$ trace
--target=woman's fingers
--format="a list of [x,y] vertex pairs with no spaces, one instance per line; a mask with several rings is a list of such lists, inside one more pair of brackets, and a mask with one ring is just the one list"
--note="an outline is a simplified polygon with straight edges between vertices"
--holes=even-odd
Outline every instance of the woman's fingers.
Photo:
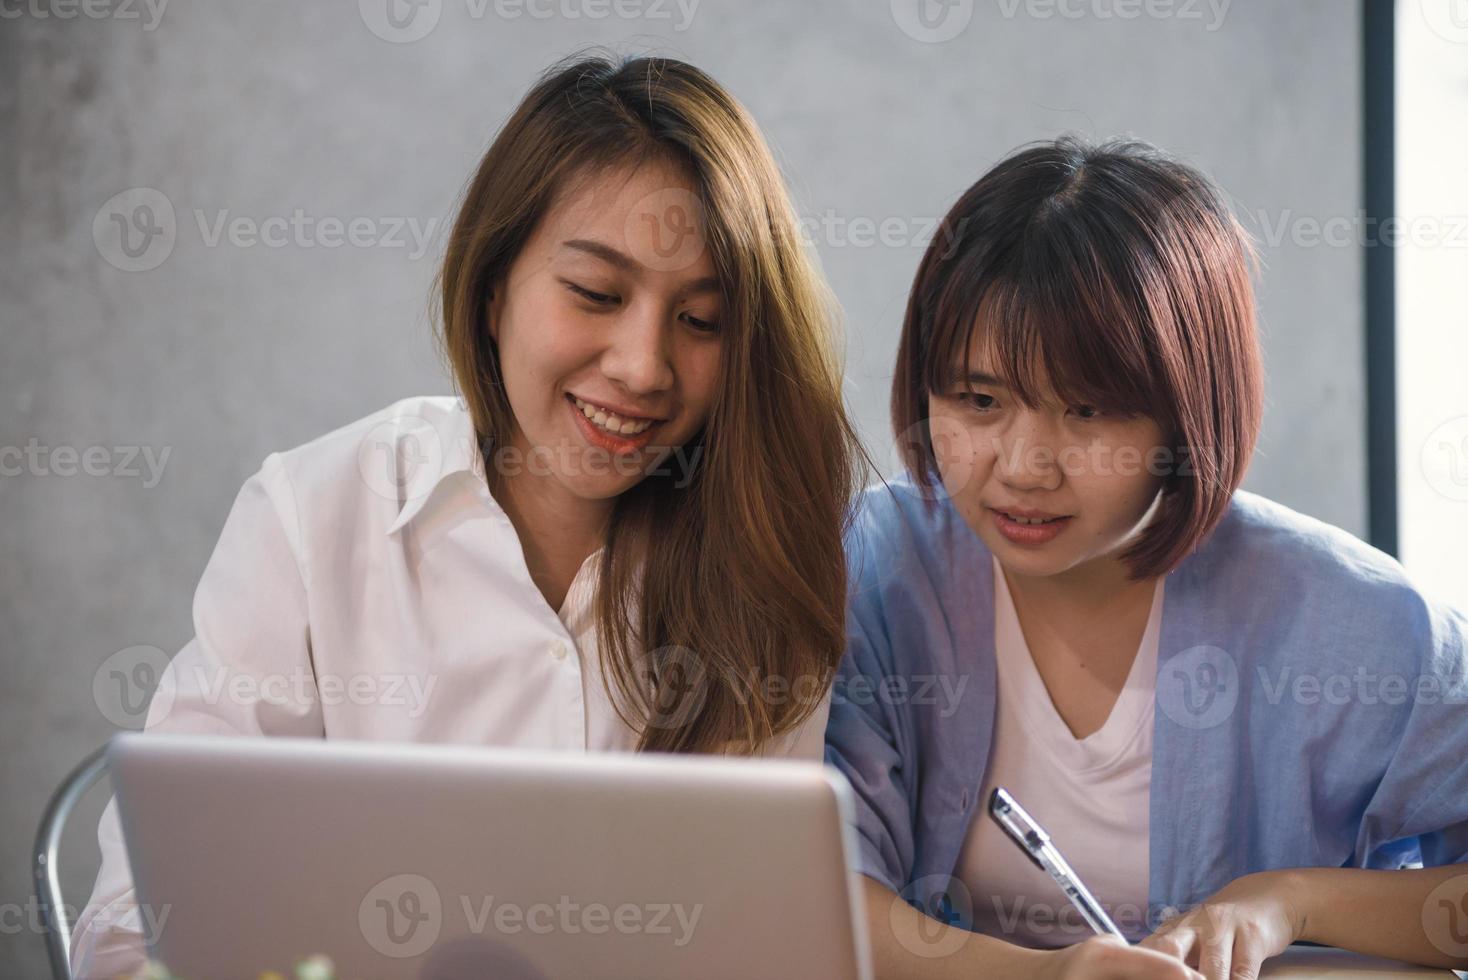
[[1062,975],[1087,980],[1203,980],[1203,976],[1188,967],[1176,957],[1162,951],[1129,945],[1112,937],[1098,937],[1086,941],[1072,951],[1079,954],[1071,960],[1071,968]]
[[1197,937],[1195,931],[1188,926],[1182,924],[1153,933],[1141,941],[1140,946],[1151,949],[1185,962],[1188,958]]
[[1197,970],[1208,980],[1257,980],[1264,961],[1282,950],[1286,944],[1272,943],[1269,933],[1255,921],[1215,913],[1205,920],[1190,917],[1179,920],[1146,938],[1139,945],[1196,966]]
[[1208,980],[1232,980],[1231,971],[1234,958],[1234,930],[1226,923],[1199,921],[1191,917],[1173,927],[1153,934],[1142,941],[1141,945],[1173,957],[1185,963],[1195,963],[1199,972]]
[[1248,929],[1239,929],[1234,937],[1231,971],[1228,975],[1228,980],[1258,980],[1263,961],[1278,951],[1269,948],[1261,940],[1256,931]]
[[1232,929],[1224,928],[1205,935],[1202,939],[1199,957],[1199,969],[1208,980],[1231,980],[1231,967],[1234,957],[1234,937]]

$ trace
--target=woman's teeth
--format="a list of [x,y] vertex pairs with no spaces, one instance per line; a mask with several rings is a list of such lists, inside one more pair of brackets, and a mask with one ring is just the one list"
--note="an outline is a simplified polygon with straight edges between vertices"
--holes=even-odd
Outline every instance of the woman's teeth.
[[1049,523],[1061,518],[1038,519],[1040,518],[1030,518],[1007,514],[1005,516],[1016,523],[1023,524],[1033,524],[1035,525]]
[[574,404],[586,417],[598,426],[613,434],[624,436],[633,436],[641,433],[653,425],[653,420],[646,419],[640,420],[625,419],[573,396]]

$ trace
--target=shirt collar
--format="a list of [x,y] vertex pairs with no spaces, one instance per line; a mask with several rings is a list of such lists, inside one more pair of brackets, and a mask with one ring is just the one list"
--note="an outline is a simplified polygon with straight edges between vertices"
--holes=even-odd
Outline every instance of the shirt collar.
[[420,408],[417,414],[404,413],[395,415],[378,424],[369,437],[380,447],[393,446],[394,483],[400,504],[399,514],[386,531],[386,535],[393,535],[421,512],[441,486],[459,473],[472,473],[483,486],[485,473],[483,458],[477,447],[471,418],[461,399],[455,398],[451,407],[444,409],[437,406]]

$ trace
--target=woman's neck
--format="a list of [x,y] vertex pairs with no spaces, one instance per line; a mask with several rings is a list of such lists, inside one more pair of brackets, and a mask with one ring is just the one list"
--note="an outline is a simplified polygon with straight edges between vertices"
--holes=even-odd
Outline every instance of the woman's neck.
[[[490,466],[487,481],[492,494],[508,516],[519,538],[529,573],[552,609],[560,610],[571,584],[585,559],[602,546],[613,504],[612,500],[591,500],[575,495],[552,476],[533,473],[524,468],[513,474],[498,473]],[[521,446],[521,459],[529,458],[526,448]]]
[[1118,563],[1113,567],[1073,569],[1061,575],[1029,577],[1003,571],[1028,651],[1056,710],[1074,738],[1083,739],[1105,726],[1132,670],[1151,614],[1157,579],[1132,580]]
[[1127,566],[1119,559],[1107,556],[1055,575],[1031,576],[1004,569],[1006,583],[1017,604],[1062,622],[1089,621],[1099,615],[1109,615],[1141,605],[1150,606],[1156,585],[1156,578],[1132,579]]

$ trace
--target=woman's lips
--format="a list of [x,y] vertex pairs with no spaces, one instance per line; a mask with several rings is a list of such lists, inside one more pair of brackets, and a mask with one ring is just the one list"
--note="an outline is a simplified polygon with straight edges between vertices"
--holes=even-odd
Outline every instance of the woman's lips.
[[1041,545],[1054,539],[1068,526],[1072,518],[1068,516],[1059,517],[1040,524],[1031,524],[1018,522],[1002,511],[990,508],[997,529],[1009,542],[1022,545]]
[[646,447],[660,428],[662,420],[655,421],[640,432],[627,434],[615,433],[587,417],[583,409],[578,406],[575,396],[568,394],[566,398],[566,404],[584,438],[592,445],[616,454],[627,454],[637,452]]

